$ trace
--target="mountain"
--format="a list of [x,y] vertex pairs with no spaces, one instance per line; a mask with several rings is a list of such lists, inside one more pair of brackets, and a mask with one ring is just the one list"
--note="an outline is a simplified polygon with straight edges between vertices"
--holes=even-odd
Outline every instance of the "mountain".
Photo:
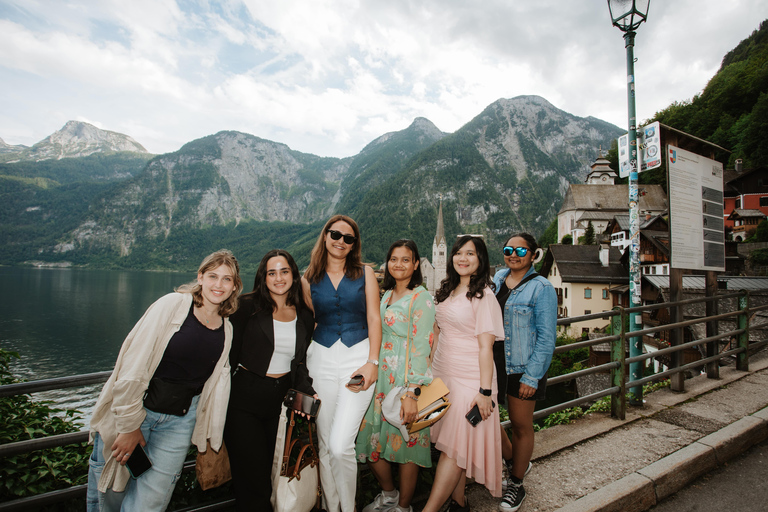
[[702,93],[687,101],[676,102],[656,114],[649,122],[658,121],[719,145],[732,152],[716,155],[717,159],[732,167],[736,159],[742,159],[746,168],[764,166],[768,158],[768,140],[764,137],[768,127],[768,20],[764,20],[748,38],[742,41],[723,58],[720,69],[708,82]]
[[0,138],[0,155],[7,153],[18,153],[28,148],[22,145],[10,145],[8,144]]
[[[137,173],[114,178],[106,188],[93,188],[94,173],[78,174],[66,164],[84,164],[95,159],[139,153],[96,153],[86,157],[0,165],[0,180],[4,174],[14,187],[36,191],[11,201],[13,212],[0,210],[0,242],[7,241],[7,247],[0,250],[0,261],[46,260],[134,268],[193,268],[206,253],[224,246],[232,248],[247,266],[254,266],[266,250],[280,246],[292,252],[301,266],[306,264],[319,227],[334,212],[350,213],[361,224],[366,261],[381,261],[391,241],[401,237],[415,238],[427,255],[434,235],[438,200],[443,197],[446,235],[451,236],[464,232],[483,233],[492,245],[512,230],[528,230],[540,235],[556,212],[568,183],[582,181],[600,146],[607,147],[623,130],[593,118],[579,118],[558,109],[537,95],[498,100],[454,134],[445,134],[427,119],[417,117],[408,128],[380,136],[351,158],[325,158],[292,150],[287,145],[239,132],[225,131],[187,143],[177,152],[156,156],[141,154],[149,162]],[[43,155],[42,149],[65,139],[59,132],[32,147],[28,154]],[[79,136],[77,144],[60,144],[60,151],[95,146],[96,138]],[[47,228],[24,238],[14,226],[34,226],[34,217]],[[78,207],[64,213],[65,199],[82,192],[83,198]],[[69,123],[63,131],[82,133]],[[65,228],[55,234],[56,223]]]
[[[40,161],[54,159],[85,157],[97,153],[107,154],[118,152],[127,152],[149,154],[144,147],[129,136],[115,132],[102,130],[88,123],[76,121],[68,121],[61,130],[57,131],[31,147],[0,145],[0,162],[13,163],[20,161]],[[15,151],[11,148],[20,148]]]
[[449,239],[461,233],[481,233],[492,246],[499,245],[512,233],[525,230],[539,237],[556,215],[569,184],[583,181],[589,164],[595,159],[601,146],[606,147],[623,132],[620,128],[594,118],[579,118],[556,108],[539,96],[522,96],[511,99],[501,99],[490,105],[479,115],[456,132],[446,136],[414,157],[393,178],[369,191],[353,212],[366,234],[366,256],[378,261],[385,256],[389,243],[398,238],[413,238],[424,252],[430,250],[435,230],[438,203],[442,197],[446,235]]

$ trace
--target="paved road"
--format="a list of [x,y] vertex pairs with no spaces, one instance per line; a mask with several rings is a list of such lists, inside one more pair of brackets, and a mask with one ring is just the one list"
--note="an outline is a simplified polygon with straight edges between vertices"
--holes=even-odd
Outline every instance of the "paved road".
[[718,512],[730,511],[747,512],[763,512],[768,510],[768,441],[764,441],[733,460],[699,479],[689,486],[668,498],[650,510],[650,512]]

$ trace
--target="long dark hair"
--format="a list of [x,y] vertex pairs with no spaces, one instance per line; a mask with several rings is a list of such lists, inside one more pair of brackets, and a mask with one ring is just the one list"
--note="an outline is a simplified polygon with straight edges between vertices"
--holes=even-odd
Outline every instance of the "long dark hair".
[[474,244],[479,263],[476,273],[471,276],[468,290],[466,295],[468,299],[479,298],[483,298],[485,288],[492,285],[487,247],[482,238],[470,235],[464,235],[456,241],[451,250],[449,258],[447,260],[447,277],[441,281],[440,289],[435,294],[435,303],[439,303],[445,301],[450,295],[453,290],[457,288],[460,283],[460,277],[454,267],[453,258],[463,246],[470,242]]
[[389,272],[389,261],[395,249],[401,247],[405,247],[411,250],[413,259],[417,265],[406,288],[411,290],[423,283],[423,278],[420,263],[420,258],[416,243],[412,240],[406,239],[402,239],[393,243],[390,247],[387,254],[385,262],[385,268],[384,275],[381,287],[385,290],[394,289],[396,282]]
[[298,312],[302,310],[305,306],[301,282],[301,277],[296,263],[292,256],[287,251],[280,249],[273,249],[265,254],[260,263],[255,276],[253,290],[242,297],[252,297],[256,311],[263,310],[274,312],[277,306],[266,284],[266,280],[267,268],[269,260],[275,257],[284,257],[286,260],[292,273],[292,282],[289,290],[286,296],[286,305],[295,307]]
[[321,280],[326,269],[327,259],[326,236],[331,226],[338,221],[342,221],[346,223],[351,227],[356,238],[349,253],[347,255],[345,265],[345,275],[351,279],[357,279],[364,273],[361,254],[361,243],[360,232],[357,223],[352,219],[345,215],[338,214],[331,217],[324,226],[311,252],[310,261],[309,265],[304,275],[309,283],[316,283]]
[[517,237],[522,238],[525,240],[529,250],[534,254],[539,247],[536,239],[532,235],[528,233],[523,232],[521,233],[512,234],[512,235],[508,237],[507,242],[513,238]]

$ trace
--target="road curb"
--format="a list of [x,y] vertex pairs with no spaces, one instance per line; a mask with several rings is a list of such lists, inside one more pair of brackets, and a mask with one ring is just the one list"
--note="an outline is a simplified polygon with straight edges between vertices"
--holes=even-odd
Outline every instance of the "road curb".
[[643,512],[653,507],[656,503],[680,490],[698,478],[759,443],[768,438],[768,406],[723,428],[621,479],[560,508],[560,512]]

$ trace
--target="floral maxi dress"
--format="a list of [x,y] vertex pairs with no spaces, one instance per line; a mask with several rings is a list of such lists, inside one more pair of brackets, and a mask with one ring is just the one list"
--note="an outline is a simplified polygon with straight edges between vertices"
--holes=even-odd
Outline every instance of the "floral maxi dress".
[[422,467],[431,467],[429,428],[423,429],[410,435],[409,441],[405,441],[399,429],[382,418],[381,403],[388,392],[395,386],[403,386],[405,381],[405,357],[408,330],[411,330],[408,380],[410,384],[426,385],[432,382],[432,374],[429,361],[432,342],[435,313],[433,298],[427,290],[420,286],[393,304],[388,305],[393,290],[388,290],[382,298],[380,308],[382,319],[382,343],[379,358],[380,362],[374,398],[362,421],[356,445],[356,453],[360,462],[384,460],[396,463],[412,462]]

